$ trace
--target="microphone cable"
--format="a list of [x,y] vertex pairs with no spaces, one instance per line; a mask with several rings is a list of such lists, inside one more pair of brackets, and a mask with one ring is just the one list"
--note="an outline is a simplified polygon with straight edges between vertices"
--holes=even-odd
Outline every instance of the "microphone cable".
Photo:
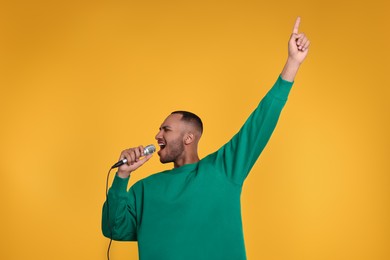
[[[107,174],[105,196],[106,194],[106,203],[107,221],[110,234],[110,240],[107,251],[107,259],[110,260],[110,251],[113,239],[113,231],[111,226],[110,223],[109,204],[108,193],[109,177],[110,177],[111,170],[122,165],[126,163],[128,161],[125,159],[119,161],[110,168]],[[156,151],[156,147],[155,146],[151,144],[152,145],[147,145],[144,149],[144,156],[154,153]]]
[[112,228],[110,224],[109,204],[108,193],[109,178],[110,176],[111,170],[115,168],[113,167],[111,167],[108,172],[106,182],[106,188],[105,192],[106,198],[106,203],[107,221],[110,234],[110,239],[109,244],[107,250],[107,259],[110,260],[110,252],[111,246],[113,239],[113,233]]

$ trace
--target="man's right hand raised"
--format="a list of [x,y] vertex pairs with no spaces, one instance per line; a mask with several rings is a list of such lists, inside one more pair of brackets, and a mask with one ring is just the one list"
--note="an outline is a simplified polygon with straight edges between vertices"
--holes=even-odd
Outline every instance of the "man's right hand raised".
[[119,160],[127,159],[127,163],[124,164],[119,167],[117,175],[122,178],[128,178],[131,172],[135,171],[137,169],[141,166],[153,156],[153,154],[151,154],[144,156],[144,147],[142,146],[138,146],[138,147],[126,149],[127,150],[122,151]]

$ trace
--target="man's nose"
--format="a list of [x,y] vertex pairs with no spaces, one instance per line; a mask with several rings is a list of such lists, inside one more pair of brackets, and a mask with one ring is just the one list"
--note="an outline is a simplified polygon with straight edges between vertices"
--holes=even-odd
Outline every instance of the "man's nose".
[[160,137],[161,139],[161,130],[156,134],[155,138],[157,141]]

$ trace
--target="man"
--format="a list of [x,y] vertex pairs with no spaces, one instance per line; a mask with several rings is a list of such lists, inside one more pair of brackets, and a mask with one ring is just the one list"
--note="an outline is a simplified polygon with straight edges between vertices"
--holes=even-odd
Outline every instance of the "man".
[[246,258],[241,218],[240,199],[243,182],[271,136],[287,98],[297,72],[307,55],[310,42],[304,34],[298,32],[300,21],[298,16],[288,46],[288,59],[277,81],[235,136],[217,151],[200,160],[197,153],[198,142],[202,134],[203,128],[201,120],[194,114],[183,111],[175,111],[165,119],[155,137],[160,147],[158,154],[162,163],[174,163],[174,169],[152,175],[136,183],[127,192],[127,185],[131,174],[150,159],[152,155],[144,156],[142,146],[123,150],[119,159],[127,159],[127,164],[120,166],[108,194],[108,199],[103,208],[102,230],[105,236],[122,241],[138,241],[139,260],[241,260]]

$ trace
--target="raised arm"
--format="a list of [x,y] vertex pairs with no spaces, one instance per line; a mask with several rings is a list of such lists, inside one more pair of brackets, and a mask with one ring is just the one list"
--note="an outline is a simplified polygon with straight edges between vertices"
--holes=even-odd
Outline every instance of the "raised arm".
[[237,184],[242,184],[259,156],[265,147],[271,136],[275,128],[282,110],[286,102],[295,77],[300,66],[306,57],[310,43],[307,38],[303,33],[298,33],[300,20],[299,16],[295,23],[292,35],[290,36],[287,61],[282,72],[274,85],[249,117],[238,133],[227,143],[216,152],[209,157],[215,164],[217,169],[225,174],[231,180]]

